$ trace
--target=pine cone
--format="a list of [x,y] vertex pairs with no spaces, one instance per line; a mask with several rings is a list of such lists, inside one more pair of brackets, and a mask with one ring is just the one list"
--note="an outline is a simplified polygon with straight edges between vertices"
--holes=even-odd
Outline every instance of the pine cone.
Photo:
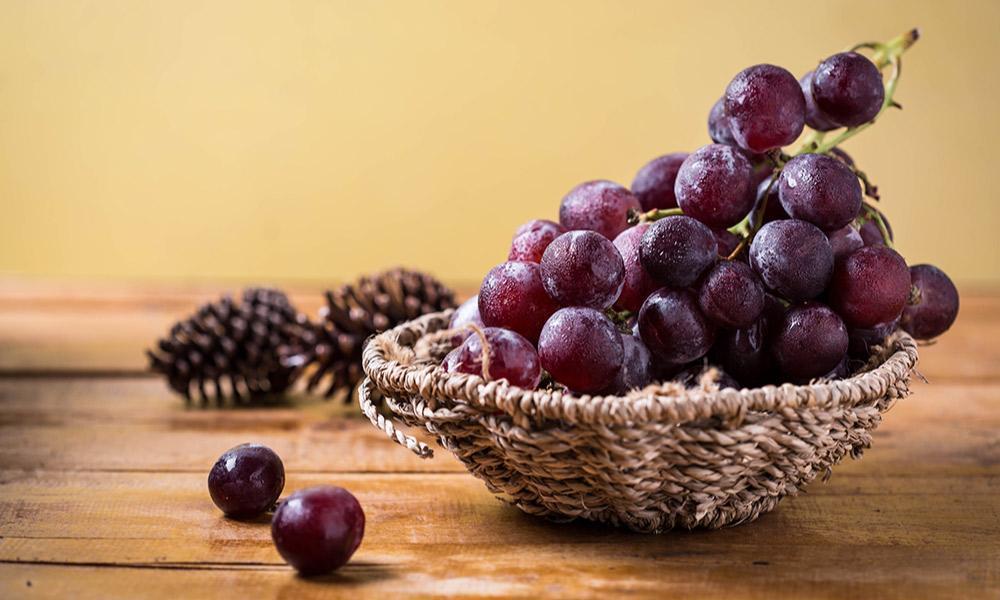
[[322,380],[326,380],[324,395],[329,398],[341,391],[348,391],[343,401],[350,402],[353,389],[364,376],[361,366],[362,350],[365,342],[370,336],[422,315],[455,307],[454,292],[428,274],[397,268],[372,276],[364,276],[353,285],[346,285],[325,294],[327,303],[320,311],[318,322],[304,323],[302,331],[296,337],[301,344],[284,355],[283,364],[312,371],[305,385],[310,392],[318,388]]
[[[282,394],[293,382],[297,371],[280,363],[279,348],[292,343],[296,313],[283,291],[267,288],[246,288],[238,306],[229,295],[200,307],[193,316],[174,325],[167,336],[159,341],[155,350],[147,350],[151,369],[166,376],[170,387],[191,401],[195,388],[203,406],[213,397],[220,406],[228,397],[238,403],[258,402]],[[211,394],[207,388],[211,384]]]

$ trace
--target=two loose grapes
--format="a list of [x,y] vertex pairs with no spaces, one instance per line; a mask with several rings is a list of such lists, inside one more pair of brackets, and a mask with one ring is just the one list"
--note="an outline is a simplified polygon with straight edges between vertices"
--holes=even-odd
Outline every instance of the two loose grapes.
[[921,340],[945,333],[957,316],[959,300],[954,286],[944,273],[931,265],[910,266],[894,248],[887,217],[864,197],[878,197],[851,157],[834,143],[809,142],[796,152],[782,151],[807,129],[834,137],[837,129],[867,126],[892,103],[881,75],[916,38],[915,30],[886,44],[873,44],[878,64],[858,52],[835,53],[799,78],[779,66],[760,63],[738,72],[708,113],[709,144],[690,152],[670,152],[654,158],[639,169],[629,189],[608,180],[589,181],[572,188],[561,201],[558,221],[533,220],[516,231],[506,262],[489,271],[476,298],[459,308],[452,321],[457,347],[444,361],[445,369],[530,389],[542,382],[586,394],[617,394],[666,379],[688,380],[710,361],[723,370],[721,382],[750,386],[843,377],[865,364],[873,348],[899,327]]
[[333,486],[318,486],[297,491],[279,503],[285,480],[284,466],[277,454],[268,447],[257,444],[243,444],[226,451],[216,462],[209,473],[208,488],[213,501],[227,517],[239,520],[253,520],[272,510],[271,531],[276,548],[280,555],[302,575],[318,575],[330,572],[347,563],[360,544],[364,534],[365,515],[357,499],[348,490]]

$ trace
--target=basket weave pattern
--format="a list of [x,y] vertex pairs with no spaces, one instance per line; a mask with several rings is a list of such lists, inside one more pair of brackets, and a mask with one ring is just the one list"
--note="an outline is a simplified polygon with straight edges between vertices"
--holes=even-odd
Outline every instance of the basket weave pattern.
[[915,341],[901,331],[889,338],[870,363],[869,369],[846,380],[798,386],[788,384],[751,389],[686,389],[673,383],[657,384],[621,397],[580,396],[548,390],[525,391],[504,381],[487,381],[478,376],[447,373],[437,365],[450,347],[439,333],[448,327],[451,310],[421,317],[374,337],[364,349],[363,365],[367,377],[360,390],[363,413],[392,439],[425,458],[434,454],[428,446],[402,432],[373,406],[372,393],[377,389],[395,420],[430,432],[494,493],[501,494],[527,513],[558,519],[579,518],[625,526],[637,531],[658,532],[677,527],[721,527],[750,521],[773,508],[782,497],[794,493],[848,455],[858,458],[871,441],[871,433],[898,398],[908,395],[908,379],[918,359]]

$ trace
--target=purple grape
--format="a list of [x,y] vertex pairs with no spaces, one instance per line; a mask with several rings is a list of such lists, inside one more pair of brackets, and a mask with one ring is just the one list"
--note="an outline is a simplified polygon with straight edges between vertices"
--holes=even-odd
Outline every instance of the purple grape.
[[885,246],[871,246],[857,250],[838,262],[830,284],[830,304],[849,326],[865,328],[896,319],[901,314],[909,296],[910,288],[910,273],[904,259],[895,251]]
[[848,345],[848,332],[841,318],[828,307],[816,302],[808,303],[790,308],[777,327],[774,336],[772,350],[775,361],[783,374],[795,381],[805,381],[828,373],[837,366],[847,353]]
[[583,306],[601,309],[608,308],[618,299],[623,287],[625,268],[622,257],[613,243],[601,235],[592,231],[572,231],[560,236],[550,244],[544,253],[540,263],[542,282],[548,295],[563,306]]
[[675,182],[680,166],[687,157],[689,153],[672,153],[654,159],[641,168],[636,175],[632,183],[631,190],[639,201],[643,211],[649,211],[655,209],[666,209],[678,207],[674,189]]
[[623,363],[624,349],[621,335],[610,320],[603,313],[591,308],[571,307],[558,310],[546,323],[541,333],[538,346],[541,365],[558,382],[577,392],[586,393],[596,393],[606,389],[611,385]]
[[823,375],[821,378],[827,380],[836,380],[848,378],[851,373],[848,357],[845,355],[837,365],[829,372]]
[[540,266],[534,263],[507,262],[494,267],[483,280],[479,295],[479,309],[482,320],[486,326],[506,328],[521,334],[530,341],[536,341],[544,323],[560,306],[547,294],[542,283]]
[[513,261],[532,262],[536,263],[540,262],[542,254],[549,244],[560,235],[567,231],[560,224],[547,220],[533,220],[521,226],[513,238],[508,260]]
[[713,229],[713,234],[716,238],[718,253],[719,257],[727,257],[735,251],[740,241],[740,237],[726,229]]
[[612,240],[629,226],[627,220],[629,210],[641,211],[641,207],[638,199],[627,189],[614,182],[599,180],[582,183],[571,190],[562,200],[559,217],[560,223],[566,230],[590,230],[598,232],[606,238]]
[[880,345],[884,342],[885,338],[895,331],[899,326],[899,319],[895,319],[890,322],[878,324],[870,328],[852,328],[848,330],[849,338],[849,354],[854,357],[863,360],[867,360],[871,353],[872,348]]
[[477,375],[490,380],[507,379],[512,385],[527,389],[535,389],[538,385],[541,373],[537,352],[532,344],[520,334],[501,328],[489,327],[482,330],[489,345],[489,373],[484,372],[482,357],[482,341],[477,333],[467,337],[461,346],[451,351],[445,358],[442,365],[446,371]]
[[916,338],[924,340],[936,337],[948,330],[956,319],[959,309],[959,296],[956,287],[945,273],[936,267],[926,264],[920,264],[910,267],[911,284],[916,288],[916,303],[907,305],[904,309],[901,322],[904,329]]
[[654,371],[652,360],[652,355],[641,339],[629,334],[621,334],[624,352],[622,365],[613,382],[606,393],[619,395],[627,393],[631,390],[643,388],[653,381]]
[[759,386],[774,382],[776,369],[769,344],[770,334],[780,323],[786,310],[782,302],[773,295],[765,294],[764,309],[758,320],[745,329],[725,329],[721,331],[712,352],[716,360],[722,365],[724,369],[746,386]]
[[708,119],[708,129],[710,137],[715,143],[724,144],[732,146],[737,146],[736,141],[733,136],[730,124],[729,119],[725,112],[725,97],[723,96],[715,102],[710,111]]
[[618,309],[637,312],[648,295],[656,290],[659,286],[646,271],[641,264],[640,255],[640,246],[643,235],[649,227],[649,223],[641,223],[624,231],[615,238],[614,244],[623,259],[625,272],[622,290],[614,306]]
[[817,131],[829,131],[839,126],[831,120],[817,108],[812,95],[812,82],[814,71],[809,71],[799,79],[800,86],[805,100],[806,112],[805,121],[808,126]]
[[857,176],[841,161],[822,154],[803,154],[795,157],[786,163],[778,182],[780,202],[785,211],[793,218],[804,220],[828,231],[846,226],[855,218],[861,208],[862,190]]
[[683,365],[706,355],[714,341],[715,329],[700,311],[696,300],[690,291],[662,288],[648,297],[640,310],[638,323],[642,340],[653,354],[663,361],[671,365]]
[[839,147],[834,147],[829,150],[829,155],[834,158],[843,162],[846,166],[851,167],[855,167],[855,162],[851,156],[845,151]]
[[799,83],[790,72],[780,67],[767,64],[760,64],[745,69],[736,75],[727,87],[725,95],[725,110],[733,136],[740,147],[756,153],[761,153],[790,144],[801,134],[805,123],[806,103]]
[[347,489],[331,486],[318,486],[297,491],[281,504],[275,513],[271,526],[272,537],[279,554],[302,575],[321,575],[332,571],[347,563],[362,542],[365,526],[365,515],[357,499]]
[[880,71],[869,59],[855,52],[843,52],[831,56],[821,62],[815,70],[812,81],[812,97],[817,108],[832,122],[842,126],[853,127],[872,121],[880,111],[884,100],[884,85]]
[[862,237],[857,228],[852,224],[848,224],[842,228],[827,232],[827,236],[834,254],[835,261],[847,256],[865,245]]
[[687,157],[682,164],[676,178],[675,193],[679,205],[685,214],[711,227],[729,227],[739,222],[751,209],[753,202],[753,168],[745,154],[736,148],[721,144],[710,144],[699,149]]
[[685,287],[695,282],[705,270],[718,259],[718,247],[715,236],[707,226],[687,216],[675,215],[653,222],[643,235],[640,244],[640,260],[642,265],[651,276],[658,281],[674,287]]
[[822,293],[830,280],[834,265],[833,252],[825,234],[811,223],[793,219],[769,222],[763,225],[754,238],[750,246],[750,264],[767,287],[789,300],[795,301],[813,298]]
[[283,463],[276,453],[268,447],[257,444],[242,444],[227,450],[216,462],[208,475],[208,488],[213,501],[223,512],[226,516],[235,519],[251,519],[259,516],[272,508],[283,490],[285,479]]
[[475,325],[481,328],[485,327],[480,316],[479,309],[479,298],[478,294],[463,302],[453,313],[449,325],[449,329],[458,330],[463,330],[454,336],[453,341],[454,344],[459,344],[473,332],[465,328],[471,324]]
[[757,276],[746,263],[722,260],[711,268],[702,279],[698,292],[698,302],[701,312],[719,325],[738,328],[748,327],[758,319],[764,307],[764,293],[763,288]]
[[[865,246],[878,246],[885,245],[883,236],[875,220],[869,217],[865,216],[862,223],[859,228],[859,232],[864,242]],[[894,241],[894,238],[891,226],[885,215],[881,211],[877,211],[886,227],[890,241]]]

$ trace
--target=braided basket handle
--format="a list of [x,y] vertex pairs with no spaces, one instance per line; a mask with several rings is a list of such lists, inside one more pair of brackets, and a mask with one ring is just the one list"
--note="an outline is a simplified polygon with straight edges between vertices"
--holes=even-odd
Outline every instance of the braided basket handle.
[[370,377],[365,377],[359,388],[359,401],[361,409],[373,425],[384,432],[388,438],[405,447],[421,458],[433,458],[433,451],[430,447],[411,436],[405,434],[397,428],[393,421],[379,413],[371,399],[373,384]]

